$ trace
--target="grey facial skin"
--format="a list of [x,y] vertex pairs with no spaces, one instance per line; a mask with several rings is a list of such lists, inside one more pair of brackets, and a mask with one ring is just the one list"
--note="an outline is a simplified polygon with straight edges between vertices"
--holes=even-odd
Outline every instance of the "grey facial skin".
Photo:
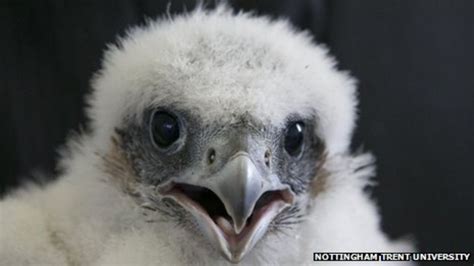
[[[120,147],[126,155],[135,173],[137,182],[145,186],[161,187],[173,181],[187,183],[191,180],[205,180],[217,175],[232,161],[236,154],[243,154],[250,159],[252,166],[260,176],[272,176],[288,188],[295,199],[291,206],[285,208],[274,217],[268,226],[266,234],[276,233],[289,230],[302,221],[306,208],[304,198],[308,193],[312,179],[316,176],[319,162],[324,154],[324,145],[321,139],[314,133],[317,125],[316,116],[304,117],[294,114],[288,115],[286,127],[278,127],[271,125],[265,125],[256,118],[248,114],[242,114],[233,124],[216,121],[211,124],[204,124],[200,117],[175,107],[161,107],[147,110],[144,114],[142,123],[130,121],[125,121],[124,126],[116,130],[121,140]],[[186,208],[174,200],[158,195],[160,190],[154,190],[145,196],[152,208],[198,236],[203,234],[196,229],[196,221]],[[164,149],[157,146],[153,141],[150,125],[151,119],[155,111],[165,111],[176,116],[179,122],[180,130],[180,138],[170,146]],[[301,153],[292,157],[285,149],[284,141],[288,125],[297,121],[304,122],[304,137]],[[222,203],[216,202],[216,198],[211,198],[206,203],[210,209],[222,208]],[[237,258],[235,254],[227,254],[230,261],[237,262],[244,254],[239,253]]]

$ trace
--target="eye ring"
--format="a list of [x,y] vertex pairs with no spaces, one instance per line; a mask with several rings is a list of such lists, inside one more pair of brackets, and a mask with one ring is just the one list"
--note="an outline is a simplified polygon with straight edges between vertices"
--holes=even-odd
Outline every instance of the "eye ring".
[[293,157],[297,157],[301,154],[303,150],[304,142],[305,124],[301,121],[297,121],[289,124],[286,129],[284,139],[284,147],[286,151],[289,155]]
[[155,146],[162,149],[166,149],[170,147],[178,141],[182,135],[181,124],[177,116],[167,111],[160,110],[152,113],[150,120],[150,137]]

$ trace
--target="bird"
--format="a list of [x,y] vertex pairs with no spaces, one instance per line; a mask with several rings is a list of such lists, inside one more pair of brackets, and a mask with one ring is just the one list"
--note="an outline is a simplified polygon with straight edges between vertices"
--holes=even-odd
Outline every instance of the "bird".
[[358,103],[356,81],[349,73],[338,69],[337,63],[324,45],[318,44],[308,32],[297,29],[288,21],[244,12],[235,12],[224,4],[211,9],[200,7],[182,14],[165,16],[130,29],[105,51],[100,69],[93,77],[85,111],[90,121],[87,128],[73,135],[59,152],[58,168],[61,172],[56,180],[44,186],[27,185],[7,195],[0,203],[0,265],[235,265],[283,265],[314,264],[313,252],[412,252],[415,245],[408,239],[392,240],[382,231],[377,207],[365,189],[373,185],[375,158],[370,153],[351,150],[351,138],[356,124]]

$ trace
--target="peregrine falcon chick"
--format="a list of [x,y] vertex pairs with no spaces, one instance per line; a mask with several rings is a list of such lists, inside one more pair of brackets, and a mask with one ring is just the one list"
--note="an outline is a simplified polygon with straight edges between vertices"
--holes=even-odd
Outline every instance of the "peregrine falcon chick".
[[206,265],[239,263],[247,265],[276,264],[313,264],[313,252],[377,251],[382,252],[411,251],[411,243],[389,241],[381,230],[375,205],[363,191],[374,173],[373,158],[370,154],[352,154],[349,147],[357,105],[355,82],[348,74],[339,71],[325,48],[315,44],[307,33],[297,31],[286,22],[242,13],[236,14],[221,6],[212,11],[200,8],[190,13],[149,23],[131,30],[105,53],[101,69],[94,77],[86,111],[90,121],[89,130],[72,139],[61,155],[60,166],[62,173],[57,181],[42,188],[31,186],[8,196],[0,202],[0,265]]

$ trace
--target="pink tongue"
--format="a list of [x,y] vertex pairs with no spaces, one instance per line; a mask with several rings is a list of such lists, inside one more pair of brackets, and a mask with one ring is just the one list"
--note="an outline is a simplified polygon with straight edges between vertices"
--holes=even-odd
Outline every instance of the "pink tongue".
[[228,234],[232,234],[234,232],[231,224],[228,220],[223,217],[220,216],[215,219],[216,223],[224,233]]

